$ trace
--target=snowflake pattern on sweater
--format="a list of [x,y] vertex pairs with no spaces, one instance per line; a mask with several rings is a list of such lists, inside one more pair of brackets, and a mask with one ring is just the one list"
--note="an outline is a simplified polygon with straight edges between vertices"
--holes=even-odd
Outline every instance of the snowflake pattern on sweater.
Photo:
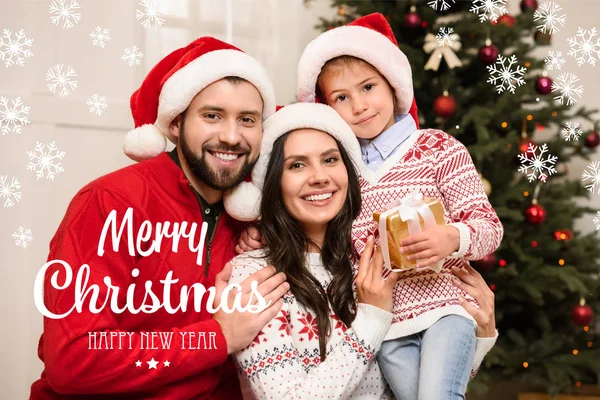
[[[248,347],[234,355],[244,399],[304,399],[308,398],[331,399],[391,399],[390,392],[375,359],[375,355],[391,322],[392,314],[368,305],[360,304],[353,325],[348,327],[332,313],[331,318],[332,331],[327,344],[327,356],[325,361],[320,362],[317,317],[298,303],[289,291],[285,296],[282,309],[262,330]],[[229,283],[240,283],[253,273],[267,266],[264,248],[238,256],[231,261],[233,269]],[[332,278],[320,262],[320,254],[309,254],[309,266],[312,273],[325,288]]]
[[352,235],[353,244],[358,254],[362,254],[369,234],[378,237],[377,225],[373,220],[373,214],[395,200],[416,191],[427,197],[441,200],[446,211],[445,220],[459,230],[461,243],[459,251],[447,258],[439,274],[429,270],[403,272],[394,291],[394,316],[391,327],[385,340],[406,336],[425,330],[445,315],[456,314],[473,319],[459,303],[459,295],[467,295],[452,284],[451,267],[461,265],[463,259],[477,260],[494,251],[499,246],[503,233],[503,227],[485,193],[479,176],[466,148],[455,138],[440,130],[427,129],[415,131],[375,173],[362,164],[360,181],[362,200],[362,207],[358,218],[354,221]]

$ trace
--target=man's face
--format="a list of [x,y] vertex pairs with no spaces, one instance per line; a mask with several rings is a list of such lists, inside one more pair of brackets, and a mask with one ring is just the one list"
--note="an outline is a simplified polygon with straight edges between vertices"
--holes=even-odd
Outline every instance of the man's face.
[[262,136],[262,116],[263,102],[259,92],[253,85],[246,81],[232,83],[225,79],[221,79],[204,88],[193,100],[179,122],[171,125],[172,133],[179,136],[179,145],[183,155],[194,175],[211,188],[224,191],[238,185],[250,171],[258,157]]

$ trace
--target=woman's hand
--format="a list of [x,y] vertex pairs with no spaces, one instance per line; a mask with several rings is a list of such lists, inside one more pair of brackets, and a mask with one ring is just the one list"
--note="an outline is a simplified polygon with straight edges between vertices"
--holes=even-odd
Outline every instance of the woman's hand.
[[463,290],[475,299],[481,308],[478,308],[461,296],[459,300],[467,312],[474,318],[477,323],[476,337],[494,337],[496,329],[494,310],[494,294],[480,274],[465,261],[463,261],[463,268],[453,267],[452,272],[455,276],[453,282],[457,287]]
[[371,235],[367,241],[366,246],[361,256],[356,281],[358,302],[368,304],[379,308],[385,311],[391,312],[393,307],[392,295],[393,289],[399,276],[399,272],[391,272],[386,279],[382,277],[383,269],[383,258],[381,250],[378,246],[373,257],[372,257],[374,246],[374,239]]

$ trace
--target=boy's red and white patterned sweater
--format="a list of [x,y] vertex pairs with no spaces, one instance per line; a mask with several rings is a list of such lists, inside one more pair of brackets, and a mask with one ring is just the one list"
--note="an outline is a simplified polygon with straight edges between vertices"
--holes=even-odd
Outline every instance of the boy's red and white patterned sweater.
[[[360,181],[362,200],[362,210],[353,225],[353,243],[358,254],[362,254],[368,236],[374,234],[378,237],[377,225],[372,214],[398,198],[402,198],[413,192],[420,192],[425,197],[439,199],[444,205],[446,222],[460,231],[460,249],[444,261],[443,269],[439,274],[430,270],[403,272],[394,291],[394,315],[391,327],[385,339],[389,340],[413,334],[428,328],[443,316],[454,314],[473,319],[459,303],[459,295],[466,295],[452,283],[451,267],[460,265],[463,259],[478,260],[496,250],[503,236],[503,227],[484,191],[479,175],[465,146],[445,132],[431,129],[416,130],[381,166],[377,171],[372,171],[362,164]],[[481,346],[478,341],[478,352],[492,346]],[[480,365],[476,362],[475,369]]]

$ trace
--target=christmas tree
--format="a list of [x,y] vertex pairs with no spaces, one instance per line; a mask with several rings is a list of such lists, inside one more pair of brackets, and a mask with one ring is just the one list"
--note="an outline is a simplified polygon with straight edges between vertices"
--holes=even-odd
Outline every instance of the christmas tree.
[[[402,50],[411,62],[415,93],[422,127],[440,129],[456,137],[467,147],[480,173],[489,198],[505,228],[504,238],[499,250],[474,264],[496,294],[496,319],[500,336],[495,347],[486,358],[479,374],[471,383],[470,390],[483,391],[491,380],[515,379],[552,393],[569,392],[573,386],[597,383],[600,370],[600,337],[592,324],[599,305],[600,244],[596,233],[583,234],[574,230],[575,220],[582,217],[595,218],[596,226],[600,226],[600,213],[575,201],[600,193],[600,160],[590,158],[599,142],[594,111],[577,106],[583,83],[566,68],[563,55],[551,51],[546,59],[534,58],[533,51],[549,44],[553,33],[564,25],[559,6],[550,3],[538,4],[536,0],[522,0],[520,15],[509,15],[504,0],[482,1],[429,0],[416,2],[393,0],[334,0],[331,5],[339,11],[333,20],[322,19],[319,28],[324,31],[373,12],[381,12],[390,22]],[[586,157],[590,164],[580,180],[567,178],[567,165],[575,157]],[[579,48],[578,61],[592,63],[594,55],[580,41],[573,44],[573,52]]]

